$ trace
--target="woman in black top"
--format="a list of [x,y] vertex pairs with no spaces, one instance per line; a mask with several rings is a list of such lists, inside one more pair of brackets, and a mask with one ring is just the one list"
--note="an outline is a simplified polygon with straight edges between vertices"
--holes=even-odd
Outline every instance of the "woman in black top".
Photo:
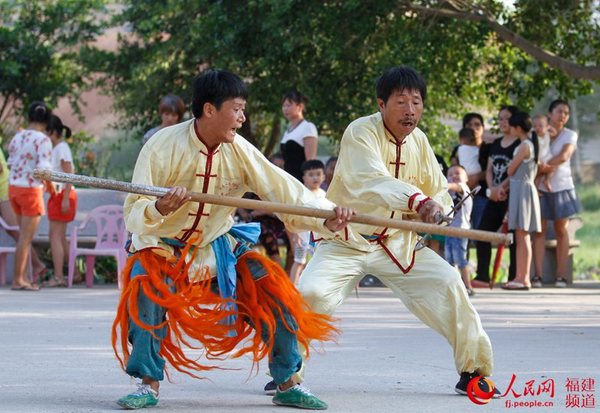
[[[500,110],[498,118],[499,122],[499,128],[503,136],[495,140],[489,147],[486,177],[487,188],[485,192],[488,198],[488,202],[484,209],[482,218],[477,229],[488,231],[497,231],[502,224],[508,209],[508,180],[507,169],[516,147],[520,144],[520,140],[509,134],[510,128],[507,121],[512,115],[520,110],[514,106],[503,106]],[[477,275],[475,280],[489,284],[490,277],[491,244],[487,242],[476,241],[477,259]],[[513,242],[510,246],[510,257],[509,280],[515,279],[515,246]]]
[[301,166],[304,161],[309,160],[316,159],[318,141],[318,132],[316,126],[304,118],[304,113],[308,99],[298,91],[290,91],[284,95],[282,103],[282,111],[285,118],[289,121],[289,125],[285,132],[281,142],[281,150],[284,160],[284,170],[302,182],[302,177]]

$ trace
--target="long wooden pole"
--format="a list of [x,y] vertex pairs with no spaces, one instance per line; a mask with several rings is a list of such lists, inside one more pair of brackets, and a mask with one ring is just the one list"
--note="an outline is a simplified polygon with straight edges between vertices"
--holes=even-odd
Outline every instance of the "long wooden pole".
[[[500,244],[512,244],[512,235],[478,230],[471,230],[447,226],[443,226],[414,221],[383,218],[358,213],[351,218],[351,222],[381,227],[387,227],[424,233],[428,233],[460,238],[464,238]],[[193,201],[269,212],[313,217],[327,219],[335,218],[335,211],[263,201],[201,193],[191,192],[190,196]],[[66,183],[158,197],[164,196],[171,188],[144,185],[80,175],[36,169],[33,175],[38,179]]]

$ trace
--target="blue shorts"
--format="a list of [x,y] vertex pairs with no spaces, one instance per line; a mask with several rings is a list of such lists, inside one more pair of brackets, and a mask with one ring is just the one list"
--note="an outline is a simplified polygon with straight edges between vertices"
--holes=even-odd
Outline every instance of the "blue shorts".
[[445,244],[445,258],[448,263],[453,266],[456,265],[460,269],[464,268],[468,265],[467,254],[468,239],[464,238],[459,238],[447,237]]

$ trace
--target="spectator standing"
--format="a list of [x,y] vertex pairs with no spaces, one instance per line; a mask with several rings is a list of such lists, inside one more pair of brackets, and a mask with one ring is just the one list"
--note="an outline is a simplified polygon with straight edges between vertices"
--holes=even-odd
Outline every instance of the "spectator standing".
[[[519,111],[516,106],[504,106],[500,109],[498,117],[499,128],[503,135],[492,143],[489,149],[486,173],[487,188],[485,192],[488,200],[482,215],[486,219],[481,219],[477,229],[488,231],[497,231],[502,225],[508,209],[508,180],[507,169],[516,147],[520,144],[519,140],[511,135],[508,121],[511,116]],[[475,280],[487,285],[490,280],[491,243],[477,240],[476,244],[477,260],[477,275]],[[515,247],[514,243],[509,246],[510,254],[509,281],[515,277]]]
[[554,171],[550,179],[550,190],[540,190],[540,200],[542,223],[542,232],[535,235],[534,240],[536,277],[534,281],[537,287],[541,284],[541,280],[545,247],[545,235],[547,228],[547,221],[552,219],[554,227],[557,245],[556,250],[556,276],[555,287],[563,288],[567,286],[566,276],[569,251],[569,245],[568,226],[570,217],[580,212],[581,207],[575,191],[570,162],[572,156],[576,149],[578,137],[576,132],[566,127],[570,114],[570,107],[567,101],[560,99],[552,101],[549,107],[550,141],[550,149],[551,159],[547,162],[540,165],[541,171]]
[[282,110],[284,117],[288,120],[289,125],[285,132],[281,141],[281,150],[284,160],[284,170],[302,182],[302,177],[301,166],[304,161],[315,159],[317,154],[318,138],[318,132],[316,126],[304,118],[304,112],[308,103],[308,98],[296,90],[292,90],[284,95],[282,105]]
[[[8,226],[14,227],[18,226],[17,218],[9,199],[9,169],[4,155],[4,151],[0,148],[0,216]],[[32,246],[30,251],[32,260],[33,273],[37,275],[38,278],[46,272],[46,268],[44,264],[40,259],[34,247]],[[18,243],[19,231],[17,230],[8,230],[7,233]]]
[[[326,192],[320,187],[325,179],[325,165],[320,161],[315,159],[304,162],[301,166],[303,182],[306,188],[310,190],[316,198],[325,198]],[[303,231],[296,234],[295,241],[297,242],[293,245],[294,251],[294,261],[290,273],[290,279],[295,285],[299,279],[302,272],[306,265],[309,252],[311,252],[310,243],[311,240],[310,231]]]
[[[4,151],[0,148],[0,215],[7,225],[12,226],[17,226],[17,222],[15,214],[10,203],[8,186],[9,176],[9,169],[4,155]],[[16,242],[18,238],[18,231],[6,231]]]
[[337,165],[337,156],[332,156],[326,161],[325,166],[325,179],[321,187],[323,190],[327,191],[327,190],[331,183],[333,179],[334,174],[336,165]]
[[[470,219],[473,201],[469,193],[470,191],[467,184],[468,176],[465,168],[460,165],[454,165],[449,168],[447,176],[448,180],[448,189],[455,205],[454,217],[449,226],[467,229],[471,228]],[[467,255],[468,249],[468,239],[462,238],[446,237],[445,244],[445,258],[450,265],[458,267],[460,274],[469,296],[473,296],[475,294],[471,284]]]
[[535,132],[530,136],[530,132],[533,126],[530,116],[524,112],[518,112],[510,117],[509,122],[511,134],[519,139],[521,143],[515,151],[514,156],[508,166],[507,173],[510,177],[509,204],[509,213],[508,228],[515,232],[516,250],[516,278],[506,284],[501,288],[509,290],[527,290],[531,287],[530,276],[532,249],[530,234],[541,231],[539,196],[534,182],[537,172],[537,165],[539,154],[539,146]]
[[463,118],[462,124],[463,128],[469,128],[473,130],[475,137],[475,144],[478,148],[478,161],[481,168],[479,172],[468,173],[469,177],[468,186],[472,189],[479,185],[481,189],[473,198],[473,206],[471,218],[471,222],[472,228],[477,228],[481,221],[485,207],[488,201],[487,197],[485,196],[487,187],[486,174],[490,145],[483,141],[484,131],[485,129],[483,116],[478,113],[467,113]]
[[42,102],[33,102],[28,109],[28,115],[29,125],[26,129],[17,133],[10,142],[8,163],[10,167],[9,184],[9,195],[10,201],[16,215],[20,231],[16,247],[14,266],[14,274],[11,290],[32,291],[38,291],[39,287],[26,279],[25,272],[33,238],[39,225],[41,217],[45,212],[43,194],[44,183],[33,176],[33,170],[37,168],[44,169],[51,169],[52,145],[48,136],[44,133],[51,118],[51,110]]
[[181,122],[185,113],[185,104],[179,96],[172,94],[168,94],[161,99],[159,106],[159,113],[161,120],[161,124],[147,131],[144,135],[142,141],[142,145],[146,143],[156,132],[163,128],[174,125]]
[[[67,224],[74,220],[77,207],[77,196],[72,184],[60,184],[53,184],[48,202],[49,235],[54,271],[54,275],[43,285],[50,287],[66,287],[67,284],[63,273],[64,263],[68,255],[69,250],[66,236]],[[53,146],[52,153],[52,169],[57,172],[74,173],[74,167],[72,154],[70,148],[65,139],[71,137],[71,129],[63,124],[58,116],[52,115],[47,131]]]

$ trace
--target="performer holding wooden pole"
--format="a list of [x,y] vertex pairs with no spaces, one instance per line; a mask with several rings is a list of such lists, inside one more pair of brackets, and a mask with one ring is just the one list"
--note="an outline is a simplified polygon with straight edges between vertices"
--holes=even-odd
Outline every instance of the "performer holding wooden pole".
[[[429,326],[444,336],[452,346],[456,370],[461,377],[454,389],[461,394],[467,394],[467,386],[473,378],[492,374],[493,358],[490,341],[483,329],[478,315],[471,303],[458,271],[429,248],[414,250],[419,236],[414,232],[385,226],[356,224],[351,222],[344,237],[325,236],[300,278],[298,288],[313,310],[328,315],[332,314],[352,290],[357,281],[367,273],[376,276],[400,298],[409,310]],[[327,193],[328,198],[334,202],[354,208],[359,213],[367,213],[394,218],[398,211],[411,210],[418,214],[422,221],[434,223],[453,206],[447,190],[447,183],[426,136],[417,126],[423,112],[427,86],[421,75],[409,67],[394,67],[383,73],[376,85],[378,113],[357,119],[348,126],[341,140],[340,151],[333,179]],[[477,379],[482,390],[494,394],[487,381]],[[416,381],[423,375],[415,373]]]
[[[308,409],[324,409],[327,405],[299,384],[296,374],[303,362],[296,343],[307,345],[310,340],[329,340],[336,331],[330,317],[312,312],[298,293],[281,267],[249,248],[257,241],[260,231],[258,224],[234,225],[232,217],[235,207],[210,204],[204,201],[194,202],[188,190],[203,194],[241,198],[245,192],[253,191],[262,199],[294,205],[305,205],[313,198],[300,182],[272,164],[254,147],[235,132],[245,120],[246,87],[238,76],[224,71],[208,70],[196,78],[193,85],[192,120],[161,129],[143,146],[134,169],[133,184],[145,186],[171,187],[166,193],[147,195],[131,194],[125,200],[124,215],[127,230],[132,233],[129,258],[123,275],[123,290],[113,328],[113,348],[127,373],[142,380],[137,390],[119,399],[117,403],[127,410],[148,407],[158,404],[159,384],[164,377],[165,363],[193,376],[212,368],[185,354],[184,347],[202,348],[208,357],[251,355],[255,363],[268,356],[270,370],[279,388],[272,403]],[[337,207],[328,219],[290,215],[280,216],[291,230],[311,230],[331,236],[345,227],[352,213],[349,209]],[[329,202],[324,207],[333,209],[334,205]]]

